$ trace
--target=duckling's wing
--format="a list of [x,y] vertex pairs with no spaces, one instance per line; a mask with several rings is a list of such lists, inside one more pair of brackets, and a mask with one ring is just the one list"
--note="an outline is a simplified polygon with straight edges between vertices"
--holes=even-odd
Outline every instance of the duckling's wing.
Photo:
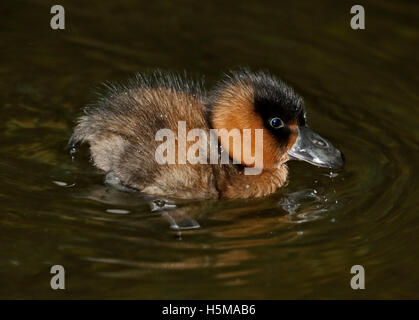
[[181,197],[216,197],[215,185],[212,176],[212,169],[207,165],[177,165],[159,164],[155,158],[155,153],[161,142],[156,140],[156,133],[161,129],[168,129],[177,134],[179,121],[184,121],[188,129],[199,128],[209,131],[209,125],[205,115],[202,90],[193,82],[187,81],[180,76],[154,74],[151,79],[143,76],[139,76],[127,86],[111,87],[109,93],[98,101],[95,105],[87,107],[83,116],[79,118],[78,123],[70,140],[70,144],[89,143],[94,165],[106,172],[112,171],[120,180],[122,184],[142,191],[154,194],[170,194]]

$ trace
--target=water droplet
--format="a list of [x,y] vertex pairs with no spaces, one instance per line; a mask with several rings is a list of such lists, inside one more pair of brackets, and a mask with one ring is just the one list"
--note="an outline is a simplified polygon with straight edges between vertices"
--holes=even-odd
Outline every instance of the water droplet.
[[65,182],[61,181],[51,181],[55,184],[61,187],[69,187],[67,188],[75,186],[75,183],[69,184]]
[[19,266],[20,264],[20,262],[16,260],[10,260],[10,263],[14,266]]
[[155,200],[154,203],[159,207],[164,207],[165,203],[165,201],[163,200]]
[[106,212],[116,214],[127,214],[131,212],[129,210],[119,209],[106,209]]
[[53,181],[53,183],[59,186],[64,186],[62,187],[67,186],[67,183],[60,181]]
[[159,211],[167,209],[172,209],[176,208],[176,205],[167,201],[159,199],[158,199],[151,202],[151,210],[152,212],[157,211]]

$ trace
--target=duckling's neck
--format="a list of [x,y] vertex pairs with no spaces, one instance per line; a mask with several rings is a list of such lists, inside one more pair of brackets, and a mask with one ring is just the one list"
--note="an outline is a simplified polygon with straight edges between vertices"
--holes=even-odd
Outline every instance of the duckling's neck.
[[235,168],[230,167],[226,170],[222,170],[218,185],[218,189],[220,192],[220,197],[225,199],[242,198],[249,198],[266,196],[276,191],[280,187],[284,185],[286,181],[288,173],[288,168],[284,161],[276,167],[265,169],[258,175],[245,175],[243,168],[233,167]]

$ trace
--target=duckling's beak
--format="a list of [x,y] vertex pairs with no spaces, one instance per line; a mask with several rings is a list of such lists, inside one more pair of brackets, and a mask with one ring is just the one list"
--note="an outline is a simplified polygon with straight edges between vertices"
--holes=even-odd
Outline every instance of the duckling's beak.
[[295,159],[305,161],[317,166],[333,169],[338,169],[344,166],[344,155],[327,140],[323,138],[307,126],[298,126],[298,136],[294,144],[288,152],[287,152],[290,159],[291,160]]

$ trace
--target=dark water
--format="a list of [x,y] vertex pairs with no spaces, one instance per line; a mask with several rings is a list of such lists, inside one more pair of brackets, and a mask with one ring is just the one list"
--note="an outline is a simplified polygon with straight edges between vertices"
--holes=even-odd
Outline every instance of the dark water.
[[[49,25],[51,1],[35,0],[29,1],[3,0],[0,9],[0,297],[7,298],[326,298],[419,298],[418,130],[419,78],[419,7],[416,1],[371,1],[365,4],[367,30],[355,31],[349,27],[351,1],[300,1],[278,2],[242,1],[229,5],[222,1],[195,2],[147,1],[60,1],[66,10],[66,31],[52,31]],[[74,161],[64,148],[82,107],[94,98],[93,91],[101,82],[125,80],[135,72],[154,69],[187,70],[194,75],[205,75],[209,86],[227,69],[242,65],[268,69],[289,82],[305,98],[310,125],[343,151],[347,160],[345,170],[333,173],[302,163],[290,163],[290,184],[268,198],[242,201],[201,201],[176,203],[201,223],[202,229],[177,234],[159,212],[150,210],[149,200],[137,194],[119,192],[104,185],[102,175],[92,167],[85,148],[77,154]],[[62,264],[66,271],[66,290],[57,292],[50,289],[50,266]],[[358,264],[365,267],[367,289],[354,291],[350,286],[350,267]]]

